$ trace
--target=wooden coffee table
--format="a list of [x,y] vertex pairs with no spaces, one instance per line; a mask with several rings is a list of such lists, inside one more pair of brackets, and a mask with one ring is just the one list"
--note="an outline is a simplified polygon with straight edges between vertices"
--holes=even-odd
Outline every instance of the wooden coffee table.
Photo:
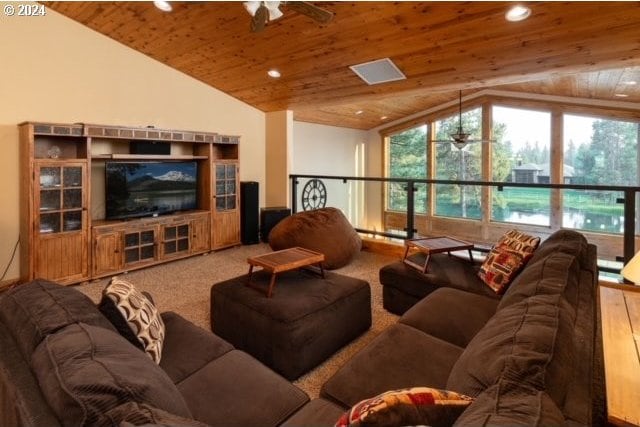
[[[473,262],[472,250],[474,245],[471,243],[450,237],[442,236],[436,237],[411,239],[405,240],[405,251],[403,259],[404,263],[413,267],[425,274],[432,254],[445,252],[449,253],[453,251],[468,250],[470,259]],[[418,264],[408,259],[407,257],[411,249],[417,250],[426,254],[426,259],[424,265]]]
[[264,290],[263,288],[259,288],[251,283],[252,273],[255,266],[261,267],[266,271],[271,273],[269,285],[265,295],[270,298],[272,294],[277,273],[278,273],[316,264],[319,267],[322,278],[324,278],[324,271],[321,263],[325,260],[324,254],[303,248],[299,247],[295,247],[248,258],[247,261],[250,265],[249,269],[247,285],[251,286],[259,290]]

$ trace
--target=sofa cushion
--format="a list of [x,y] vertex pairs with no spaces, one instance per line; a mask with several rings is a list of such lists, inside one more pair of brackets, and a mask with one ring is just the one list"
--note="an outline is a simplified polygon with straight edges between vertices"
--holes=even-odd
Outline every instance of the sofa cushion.
[[336,423],[335,427],[362,426],[373,427],[427,425],[436,427],[441,426],[449,426],[454,422],[473,400],[473,398],[449,391],[423,387],[415,387],[384,392],[374,397],[361,401],[345,412]]
[[464,349],[429,335],[410,326],[398,323],[388,328],[338,370],[322,387],[321,396],[349,407],[362,400],[388,390],[427,385],[437,388],[444,388],[451,369]]
[[209,362],[232,350],[233,346],[218,336],[195,325],[174,312],[166,312],[161,315],[166,328],[166,332],[161,360],[159,366],[164,370],[174,383],[178,383],[203,367]]
[[596,266],[589,255],[588,243],[585,237],[581,234],[572,230],[559,230],[550,235],[539,247],[535,252],[531,260],[532,263],[536,262],[541,259],[546,258],[550,253],[558,252],[570,254],[575,256],[580,264],[581,268],[592,269]]
[[294,214],[281,220],[271,231],[268,237],[269,244],[273,250],[280,250],[298,246],[325,254],[324,268],[335,269],[347,265],[361,249],[362,242],[360,237],[343,213],[339,209],[328,207]]
[[498,304],[498,300],[484,296],[445,287],[438,289],[417,303],[400,318],[399,322],[413,327],[421,331],[460,347],[466,347],[471,340],[495,313]]
[[81,322],[114,331],[116,330],[111,324],[99,311],[91,300],[85,295],[75,289],[57,284],[46,280],[38,279],[18,286],[2,295],[0,299],[0,318],[11,332],[25,358],[29,361],[34,350],[46,336],[74,323]]
[[31,365],[47,401],[64,426],[92,425],[112,425],[104,413],[127,401],[145,403],[174,414],[189,418],[191,415],[182,396],[164,372],[143,353],[129,343],[117,333],[106,329],[80,323],[70,325],[54,334],[47,336],[34,352]]
[[562,406],[565,397],[574,356],[573,327],[569,306],[560,295],[536,295],[499,311],[472,340],[453,368],[447,383],[447,389],[456,391],[475,397],[492,385],[503,379],[521,382],[524,386],[546,391],[558,406]]
[[332,426],[338,420],[345,410],[345,408],[327,400],[322,398],[318,398],[310,401],[285,422],[280,427],[298,427],[321,426]]
[[575,255],[559,252],[552,252],[543,258],[529,262],[527,266],[508,289],[498,305],[498,310],[521,301],[534,295],[545,294],[561,294],[565,297],[572,307],[576,307],[579,291],[580,266]]
[[165,335],[165,327],[159,312],[153,303],[131,283],[117,277],[113,277],[108,286],[104,289],[99,307],[101,311],[113,324],[116,328],[129,342],[145,351],[148,356],[157,363],[161,361],[163,343]]
[[565,421],[563,414],[546,393],[535,389],[524,387],[517,382],[501,380],[481,393],[456,421],[455,426],[517,426],[553,426],[564,425]]
[[506,233],[501,238],[491,250],[485,259],[479,270],[478,275],[486,285],[498,294],[502,294],[509,285],[513,279],[520,271],[531,257],[540,242],[540,239],[515,230],[511,230]]
[[194,417],[198,420],[213,426],[261,426],[268,427],[278,425],[288,418],[309,400],[306,394],[247,354],[237,350],[232,350],[211,362],[178,384],[178,388],[184,397]]

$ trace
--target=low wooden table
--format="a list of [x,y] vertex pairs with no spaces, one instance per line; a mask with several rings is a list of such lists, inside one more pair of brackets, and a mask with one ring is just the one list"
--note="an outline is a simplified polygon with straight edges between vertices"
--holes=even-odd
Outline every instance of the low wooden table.
[[[449,253],[453,251],[464,250],[468,250],[471,261],[474,261],[471,250],[475,247],[472,243],[449,237],[443,236],[438,237],[420,238],[405,240],[405,250],[403,258],[404,263],[413,267],[425,274],[432,254],[445,252]],[[411,249],[414,249],[426,254],[426,259],[424,265],[417,264],[409,259],[407,257]]]
[[640,287],[631,285],[608,285],[601,281],[600,290],[600,303],[605,373],[608,422],[614,425],[640,425],[640,359],[639,355],[640,347]]
[[251,286],[262,291],[264,289],[252,286],[251,280],[254,266],[258,266],[271,273],[271,276],[268,288],[265,295],[270,298],[272,294],[277,273],[278,273],[316,264],[319,267],[322,278],[324,278],[324,271],[321,263],[325,260],[324,254],[303,248],[299,247],[295,247],[248,258],[247,261],[250,265],[249,269],[247,285]]

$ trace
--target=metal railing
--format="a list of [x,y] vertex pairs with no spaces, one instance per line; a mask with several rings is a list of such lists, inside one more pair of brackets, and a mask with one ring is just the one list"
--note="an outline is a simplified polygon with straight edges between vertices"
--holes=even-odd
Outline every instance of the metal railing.
[[636,207],[636,193],[640,191],[640,187],[612,185],[557,184],[543,184],[508,182],[480,181],[467,181],[428,179],[389,178],[377,177],[365,177],[291,174],[291,205],[293,214],[297,211],[298,179],[321,179],[342,180],[345,184],[349,181],[355,181],[405,184],[406,197],[407,201],[405,235],[374,230],[355,228],[359,232],[386,237],[402,239],[409,239],[414,237],[415,227],[414,221],[415,211],[415,202],[414,193],[416,189],[416,184],[441,184],[465,186],[479,186],[496,188],[501,192],[503,188],[512,187],[570,190],[621,192],[625,195],[615,201],[623,204],[624,219],[623,238],[623,255],[621,261],[625,264],[635,255],[635,229]]

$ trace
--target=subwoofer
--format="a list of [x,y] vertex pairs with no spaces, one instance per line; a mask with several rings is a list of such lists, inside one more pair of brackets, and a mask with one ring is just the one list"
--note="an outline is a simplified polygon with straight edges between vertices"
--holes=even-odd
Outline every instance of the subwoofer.
[[243,245],[255,244],[259,243],[259,183],[252,181],[240,182],[240,207],[241,211],[240,220],[241,241]]
[[284,207],[268,207],[260,209],[260,232],[262,241],[268,243],[268,237],[271,230],[278,223],[283,219],[291,215],[291,209]]

